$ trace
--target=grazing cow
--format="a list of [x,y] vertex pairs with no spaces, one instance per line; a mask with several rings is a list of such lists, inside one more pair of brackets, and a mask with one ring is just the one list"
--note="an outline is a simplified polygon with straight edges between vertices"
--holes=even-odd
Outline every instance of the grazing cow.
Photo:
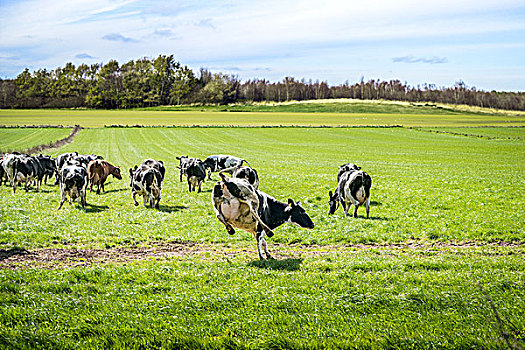
[[190,158],[192,159],[186,167],[185,172],[187,179],[189,192],[194,191],[198,186],[198,191],[200,194],[202,184],[206,177],[206,171],[203,165],[203,163],[200,159]]
[[367,218],[369,218],[370,204],[370,190],[372,182],[371,177],[366,172],[359,170],[352,170],[342,174],[334,193],[329,190],[329,215],[333,215],[338,208],[340,203],[343,208],[346,217],[352,204],[355,206],[353,217],[356,218],[358,207],[366,202],[366,212]]
[[18,183],[23,182],[25,183],[24,187],[26,192],[28,192],[30,184],[34,181],[36,182],[37,190],[38,192],[43,175],[42,169],[36,157],[18,154],[10,154],[5,157],[2,163],[4,170],[7,174],[14,193],[16,192],[16,187]]
[[263,192],[256,189],[245,180],[237,178],[229,178],[220,172],[221,181],[217,182],[213,188],[212,197],[213,206],[218,218],[225,226],[229,234],[235,234],[234,227],[247,231],[253,234],[257,241],[259,259],[264,260],[262,249],[267,259],[272,259],[267,247],[265,236],[272,237],[274,233],[271,231],[286,222],[295,224],[301,227],[312,229],[314,228],[314,224],[299,202],[294,203],[292,199],[288,199],[288,204],[280,202]]
[[208,179],[212,180],[211,177],[211,172],[217,172],[229,168],[235,167],[242,166],[243,162],[246,162],[250,166],[246,160],[236,157],[229,155],[211,155],[204,160],[203,164],[208,173]]
[[62,206],[66,199],[66,196],[69,196],[69,204],[71,205],[72,201],[79,199],[82,207],[85,208],[86,204],[86,195],[88,180],[87,170],[83,166],[75,165],[66,165],[59,171],[59,181],[61,196],[61,201],[57,210],[61,209]]
[[354,171],[361,170],[361,167],[358,166],[352,163],[349,163],[339,166],[337,178],[338,183],[342,174],[348,171]]
[[160,208],[159,203],[161,198],[162,184],[163,178],[164,180],[165,169],[162,161],[157,161],[152,159],[148,159],[142,163],[139,167],[129,168],[130,180],[130,186],[132,190],[132,195],[135,206],[139,206],[136,200],[136,194],[143,196],[144,206],[147,206],[148,198],[152,209],[155,205],[156,210]]
[[187,174],[186,173],[186,170],[190,163],[197,158],[190,158],[187,156],[181,155],[180,157],[176,157],[177,160],[179,160],[179,165],[180,166],[176,167],[180,169],[180,182],[182,182],[183,175]]
[[47,179],[53,177],[55,174],[56,167],[56,163],[54,159],[47,155],[44,155],[40,154],[40,155],[36,157],[41,167],[44,183],[47,184]]
[[100,194],[100,190],[105,191],[104,184],[109,175],[114,175],[112,176],[120,180],[122,179],[120,168],[119,166],[114,166],[107,161],[98,159],[90,162],[87,167],[88,176],[90,184],[90,191],[93,191],[93,185],[97,185],[97,194]]

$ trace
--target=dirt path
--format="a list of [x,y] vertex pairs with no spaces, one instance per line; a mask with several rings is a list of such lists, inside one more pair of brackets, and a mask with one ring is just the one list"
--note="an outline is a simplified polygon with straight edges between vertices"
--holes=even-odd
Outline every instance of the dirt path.
[[[161,260],[209,253],[216,257],[222,257],[226,259],[241,255],[256,259],[257,255],[256,247],[252,245],[234,247],[224,244],[185,242],[152,242],[146,247],[123,247],[103,249],[46,248],[33,250],[15,249],[8,250],[0,248],[0,269],[15,269],[35,267],[40,268],[57,268],[83,266],[108,263],[122,263],[140,260]],[[428,251],[453,253],[458,250],[471,249],[486,249],[488,254],[507,254],[507,250],[500,250],[500,248],[517,248],[516,253],[525,255],[525,244],[497,243],[484,244],[468,242],[452,243],[438,243],[422,244],[418,242],[383,245],[367,245],[363,244],[334,246],[314,245],[296,245],[274,244],[269,247],[275,259],[282,259],[297,258],[303,256],[317,256],[342,253],[351,254],[364,250],[379,249],[396,254],[400,252],[413,251],[419,251],[423,254]]]

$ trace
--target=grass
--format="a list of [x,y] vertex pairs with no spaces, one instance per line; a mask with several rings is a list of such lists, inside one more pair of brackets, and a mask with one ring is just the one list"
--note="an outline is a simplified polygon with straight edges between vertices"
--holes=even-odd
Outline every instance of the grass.
[[[310,231],[291,226],[280,228],[273,241],[284,243],[320,244],[391,243],[413,241],[435,241],[524,242],[525,191],[522,167],[525,151],[523,140],[494,140],[404,129],[347,128],[325,129],[208,128],[204,129],[151,128],[107,129],[83,129],[70,144],[55,152],[75,151],[100,154],[113,164],[122,166],[124,175],[130,167],[150,157],[164,161],[167,169],[160,212],[132,206],[128,178],[120,181],[110,177],[106,193],[102,195],[88,194],[86,213],[73,207],[56,212],[59,200],[58,188],[44,185],[42,193],[13,193],[9,188],[0,187],[0,246],[31,248],[62,244],[100,246],[175,239],[206,242],[251,241],[251,236],[242,233],[230,238],[216,218],[211,205],[210,194],[213,183],[205,182],[202,194],[188,194],[186,182],[179,182],[176,156],[183,154],[203,158],[209,154],[228,153],[244,157],[260,174],[260,189],[283,201],[290,197],[301,202],[316,224],[316,230]],[[358,220],[345,218],[340,210],[333,216],[327,216],[328,191],[336,187],[335,176],[338,166],[349,161],[357,163],[373,177],[371,220],[363,219],[364,209],[360,209]]]
[[[508,116],[479,115],[424,118],[424,128],[97,128],[80,130],[72,143],[52,152],[56,155],[68,151],[101,154],[112,163],[126,169],[150,157],[164,161],[167,169],[160,210],[133,206],[127,177],[120,181],[110,177],[104,195],[88,193],[86,210],[67,205],[57,213],[59,194],[57,186],[43,185],[41,193],[16,191],[0,186],[0,249],[3,256],[24,255],[24,249],[112,249],[142,246],[153,250],[169,242],[198,243],[205,248],[165,258],[154,252],[143,260],[89,262],[81,255],[62,261],[21,262],[0,270],[0,348],[85,349],[123,348],[278,349],[336,348],[361,349],[508,348],[502,333],[508,332],[511,345],[522,346],[525,335],[525,217],[524,128],[483,127]],[[205,183],[201,194],[187,192],[187,184],[179,182],[176,156],[183,154],[202,158],[219,152],[242,156],[260,173],[260,189],[283,201],[290,197],[301,202],[316,224],[314,231],[283,225],[268,242],[276,261],[258,262],[254,238],[242,230],[230,237],[216,218],[210,203],[212,182]],[[341,210],[328,217],[328,191],[335,187],[337,167],[349,161],[357,163],[373,177],[371,219],[365,219],[362,207],[358,219],[344,217]],[[31,112],[43,124],[58,116],[73,123],[116,123],[146,115],[159,122],[184,114],[148,111],[123,112],[81,111],[20,111],[22,124]],[[224,114],[227,122],[235,120],[241,113],[204,112],[213,121]],[[488,298],[477,288],[478,281],[504,321],[499,325]],[[384,114],[376,123],[380,124],[405,116]],[[436,127],[453,121],[463,127]],[[267,120],[278,120],[278,114],[267,113]],[[5,124],[5,111],[1,111],[0,124]]]
[[350,101],[348,102],[299,103],[272,105],[257,104],[224,106],[197,106],[165,107],[131,110],[7,110],[0,110],[0,125],[72,125],[79,124],[83,127],[102,127],[106,125],[189,126],[195,125],[240,126],[291,126],[295,125],[312,126],[365,126],[394,125],[426,127],[430,126],[449,127],[480,126],[525,126],[525,114],[510,112],[506,113],[485,109],[471,109],[461,110],[448,106],[440,108],[434,106],[418,105],[402,103],[378,103]]
[[459,249],[392,249],[336,250],[319,256],[297,253],[284,261],[260,263],[247,254],[225,255],[221,251],[168,260],[49,270],[45,269],[0,270],[0,346],[7,348],[85,348],[205,348],[209,349],[334,348],[360,349],[365,348],[427,349],[444,348],[504,348],[505,344],[501,338],[488,301],[474,284],[479,281],[501,313],[506,328],[511,322],[521,330],[525,330],[525,269],[522,249],[463,248]]
[[47,144],[67,137],[70,133],[72,129],[66,128],[15,128],[17,129],[9,128],[0,128],[0,153],[24,150],[38,145]]

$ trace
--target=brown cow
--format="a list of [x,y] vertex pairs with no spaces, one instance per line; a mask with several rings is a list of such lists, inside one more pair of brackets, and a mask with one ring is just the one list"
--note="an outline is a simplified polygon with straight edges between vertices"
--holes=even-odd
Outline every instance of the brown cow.
[[119,166],[113,166],[108,162],[104,160],[94,160],[89,163],[87,168],[89,181],[90,185],[90,191],[93,191],[93,185],[98,185],[97,194],[100,194],[101,187],[104,192],[104,184],[107,178],[110,174],[121,181],[122,178]]

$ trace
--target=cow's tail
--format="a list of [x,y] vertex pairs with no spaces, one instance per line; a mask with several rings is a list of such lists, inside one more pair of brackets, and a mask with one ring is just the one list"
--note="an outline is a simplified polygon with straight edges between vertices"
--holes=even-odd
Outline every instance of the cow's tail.
[[16,186],[18,169],[20,162],[21,162],[19,158],[15,158],[13,162],[12,182],[11,184],[13,188],[13,193],[17,192],[16,191]]
[[219,175],[223,173],[227,173],[232,174],[233,172],[234,171],[240,167],[242,165],[235,165],[237,166],[233,166],[219,171]]
[[244,161],[251,169],[251,165],[248,163],[249,162],[244,159],[242,159],[241,164],[241,166]]

